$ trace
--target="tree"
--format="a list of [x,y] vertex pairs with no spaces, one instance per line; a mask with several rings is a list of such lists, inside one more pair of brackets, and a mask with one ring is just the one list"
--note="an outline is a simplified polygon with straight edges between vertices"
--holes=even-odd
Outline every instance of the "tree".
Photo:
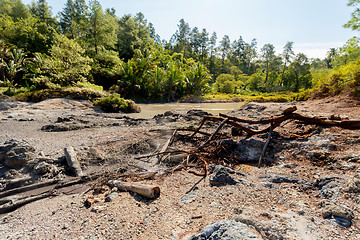
[[54,29],[50,26],[34,17],[30,15],[29,17],[25,18],[21,18],[15,22],[9,15],[5,15],[0,17],[0,39],[6,40],[8,44],[13,44],[27,52],[36,52],[47,53],[51,45],[54,33]]
[[355,7],[355,11],[352,13],[352,17],[351,18],[343,27],[350,28],[353,30],[360,30],[360,7],[359,9],[360,4],[360,0],[348,0],[348,6],[352,6]]
[[266,75],[265,78],[265,82],[269,81],[268,80],[269,74],[271,67],[271,65],[274,60],[276,56],[275,55],[275,47],[271,44],[265,44],[261,50],[262,52],[262,56],[265,63],[265,71]]
[[175,51],[183,54],[184,57],[186,57],[190,47],[190,31],[191,31],[190,27],[188,23],[186,23],[184,19],[179,20],[178,29],[174,35],[173,35],[176,42]]
[[59,24],[61,28],[62,33],[66,36],[71,39],[83,39],[86,34],[86,30],[88,26],[88,21],[87,17],[88,13],[87,10],[88,8],[84,0],[75,0],[75,2],[72,0],[67,0],[67,1],[63,10],[60,14],[60,19]]
[[228,35],[224,35],[223,39],[220,42],[220,43],[219,49],[221,53],[221,57],[223,64],[225,60],[225,59],[229,57],[230,49],[231,48],[229,36]]
[[282,72],[280,85],[282,86],[283,85],[284,77],[285,70],[288,62],[290,62],[291,58],[294,56],[294,53],[292,49],[293,47],[293,42],[287,42],[284,47],[284,50],[282,54],[283,62],[283,67]]
[[69,39],[65,36],[60,34],[56,34],[54,39],[54,43],[50,51],[50,56],[45,59],[43,67],[43,74],[34,80],[38,87],[51,87],[55,85],[65,86],[72,85],[78,82],[82,81],[86,81],[91,69],[90,65],[92,61],[89,57],[85,56],[85,51],[78,43],[71,39]]
[[189,94],[193,94],[197,96],[201,95],[203,87],[207,84],[211,77],[206,67],[199,62],[197,62],[187,70],[186,75],[186,80],[185,78],[186,83],[187,93]]
[[292,73],[294,81],[294,91],[297,92],[299,91],[300,87],[309,88],[311,85],[311,81],[310,64],[308,59],[306,55],[302,53],[298,53],[300,54],[297,54],[294,60],[290,65],[290,72]]
[[95,53],[91,55],[97,55],[101,49],[110,49],[114,48],[117,40],[116,32],[117,24],[116,20],[111,14],[106,12],[104,13],[100,4],[97,0],[92,0],[90,3],[89,26],[87,40],[88,45],[89,49]]
[[44,22],[49,25],[55,28],[57,27],[57,23],[55,19],[53,18],[52,17],[51,8],[46,1],[47,0],[38,0],[36,1],[34,0],[29,7],[30,12],[33,16],[37,18],[42,22]]
[[3,82],[5,81],[5,59],[8,57],[9,53],[9,49],[5,42],[5,41],[0,39],[0,81]]
[[26,7],[21,1],[22,0],[1,0],[0,3],[0,15],[2,16],[6,15],[11,17],[14,22],[19,21],[19,20],[28,18],[30,16],[30,12],[29,11]]
[[190,41],[191,51],[195,59],[199,57],[201,46],[201,39],[199,31],[197,27],[194,27],[191,32],[190,35]]
[[145,19],[143,18],[143,14],[139,13],[134,17],[130,15],[125,15],[120,18],[118,27],[118,36],[116,46],[117,50],[119,53],[120,58],[127,60],[132,58],[136,49],[142,50],[152,47],[153,41],[150,37],[150,31]]

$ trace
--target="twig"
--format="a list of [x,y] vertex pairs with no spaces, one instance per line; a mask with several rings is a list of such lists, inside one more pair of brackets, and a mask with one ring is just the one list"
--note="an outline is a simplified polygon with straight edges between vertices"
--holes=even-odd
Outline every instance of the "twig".
[[226,123],[227,123],[229,119],[224,119],[220,124],[213,134],[211,135],[207,141],[198,147],[195,151],[196,152],[200,150],[210,142],[216,135],[221,129],[225,124]]
[[263,157],[266,151],[266,150],[271,138],[272,128],[273,130],[273,125],[271,122],[270,129],[268,135],[267,141],[266,142],[261,153],[258,164],[258,168],[260,168],[262,164],[263,160]]

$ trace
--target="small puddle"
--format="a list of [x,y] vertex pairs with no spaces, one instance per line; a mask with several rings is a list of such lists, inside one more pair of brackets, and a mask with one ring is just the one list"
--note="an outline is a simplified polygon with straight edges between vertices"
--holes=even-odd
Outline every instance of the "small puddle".
[[153,104],[138,104],[141,108],[141,113],[134,113],[127,115],[134,118],[151,118],[158,114],[162,114],[168,111],[186,111],[196,109],[205,111],[216,115],[220,113],[226,113],[233,110],[239,109],[244,103],[238,102],[228,102],[224,103],[175,103]]

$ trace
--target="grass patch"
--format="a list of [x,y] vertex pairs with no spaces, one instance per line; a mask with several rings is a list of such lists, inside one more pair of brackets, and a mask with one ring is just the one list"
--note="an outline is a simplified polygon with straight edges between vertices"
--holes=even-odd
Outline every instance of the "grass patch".
[[206,100],[229,100],[238,101],[238,100],[246,102],[254,101],[255,102],[287,102],[295,100],[296,93],[290,92],[277,92],[269,93],[253,92],[249,92],[247,93],[237,94],[215,93],[209,93],[204,95],[203,98]]

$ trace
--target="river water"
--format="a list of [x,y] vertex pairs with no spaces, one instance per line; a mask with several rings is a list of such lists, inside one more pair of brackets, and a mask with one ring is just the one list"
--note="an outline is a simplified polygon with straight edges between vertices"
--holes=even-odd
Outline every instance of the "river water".
[[141,113],[134,113],[127,115],[134,118],[151,118],[158,114],[161,114],[167,111],[174,111],[179,110],[186,111],[196,109],[202,110],[216,115],[219,113],[226,113],[232,110],[239,109],[243,103],[239,102],[228,102],[224,103],[175,103],[153,104],[138,104],[141,108]]

